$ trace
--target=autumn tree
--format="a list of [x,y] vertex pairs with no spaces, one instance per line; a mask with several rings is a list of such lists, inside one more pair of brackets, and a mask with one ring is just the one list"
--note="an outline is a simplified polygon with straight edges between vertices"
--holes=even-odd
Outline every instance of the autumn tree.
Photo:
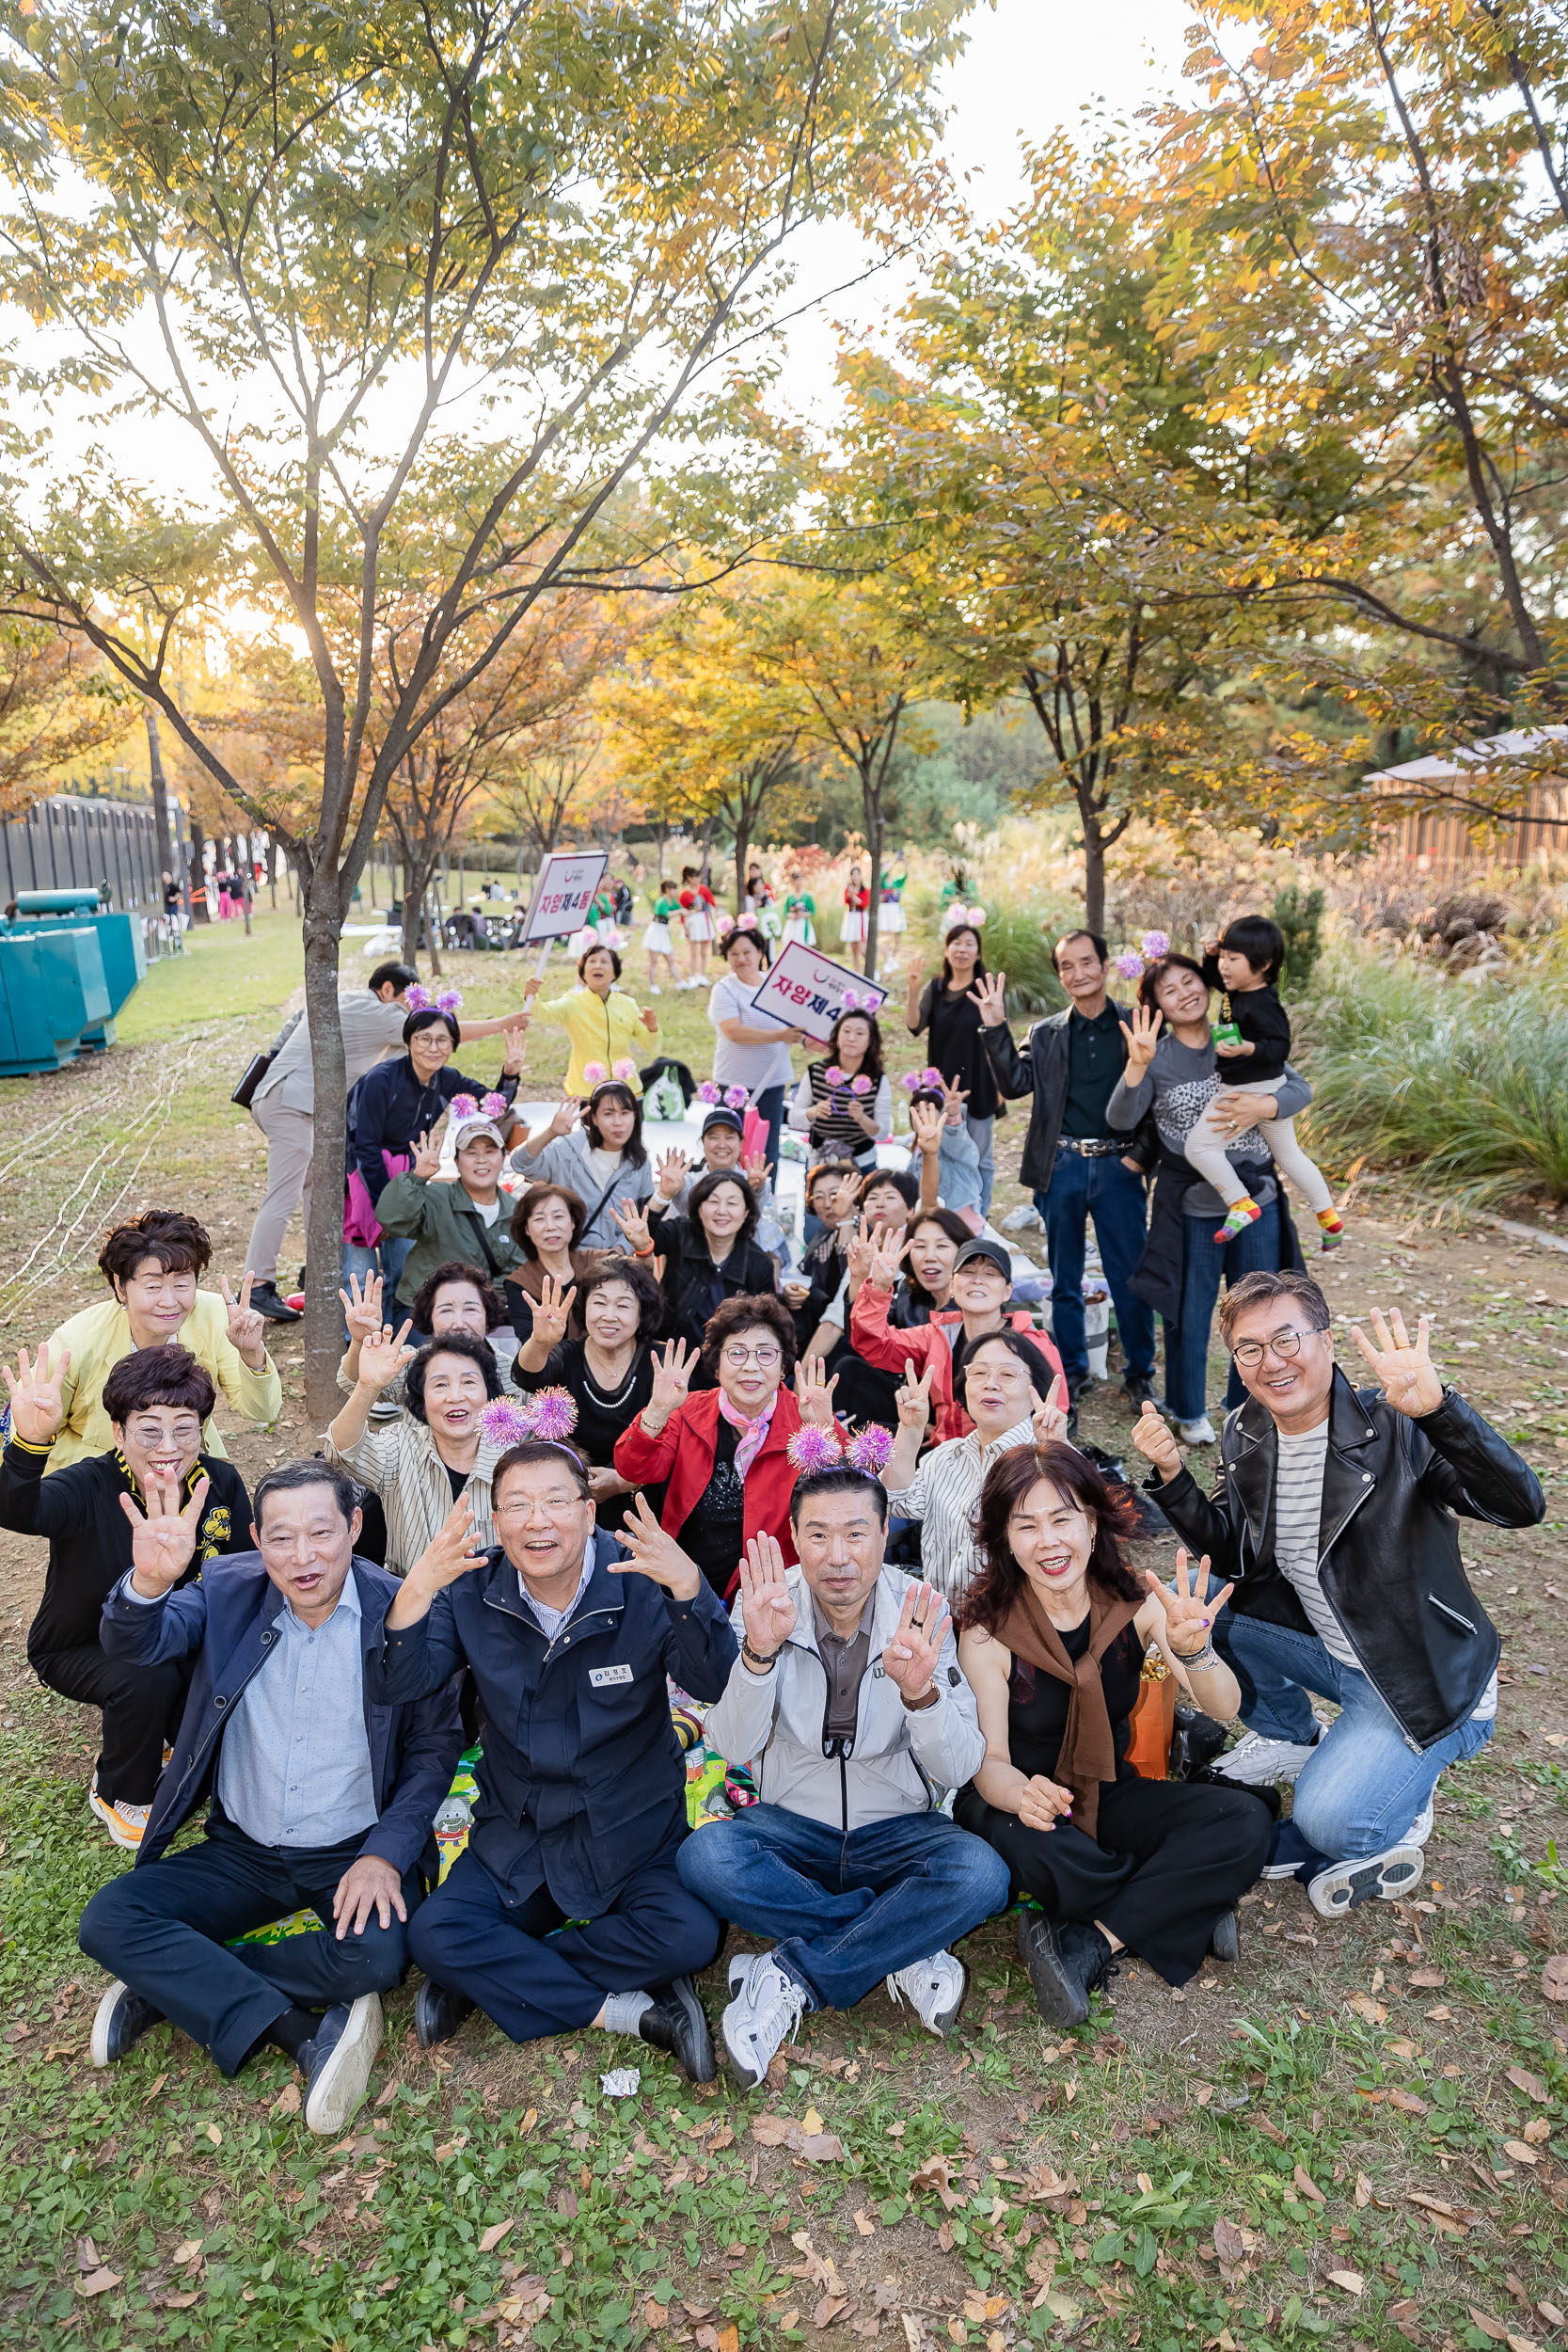
[[[11,415],[40,418],[35,447],[14,461],[4,523],[13,612],[46,621],[95,649],[243,805],[245,789],[171,691],[170,647],[204,604],[242,596],[302,639],[322,711],[322,755],[309,821],[283,836],[303,885],[305,976],[317,1109],[306,1339],[309,1409],[325,1415],[334,1393],[344,1075],[337,1001],[340,934],[391,781],[443,709],[480,679],[538,602],[569,586],[625,590],[659,575],[694,524],[745,537],[770,519],[768,471],[747,463],[748,366],[784,300],[792,240],[812,220],[849,214],[872,227],[919,200],[935,74],[954,48],[959,0],[440,0],[343,12],[318,0],[126,7],[109,0],[39,0],[8,61],[0,135],[4,294],[48,331],[12,375]],[[410,505],[452,518],[395,706],[376,718],[380,614],[396,606],[401,519]],[[188,497],[159,501],[136,491],[126,462],[138,419],[186,441]],[[87,420],[96,453],[69,474],[50,463],[49,420],[66,405]],[[120,616],[150,580],[165,595],[170,624],[150,653]],[[634,480],[642,485],[634,519],[620,501]]]
[[121,737],[127,730],[129,697],[119,691],[97,657],[78,641],[50,627],[14,618],[0,622],[0,817],[23,813],[40,793],[59,787],[63,769]]

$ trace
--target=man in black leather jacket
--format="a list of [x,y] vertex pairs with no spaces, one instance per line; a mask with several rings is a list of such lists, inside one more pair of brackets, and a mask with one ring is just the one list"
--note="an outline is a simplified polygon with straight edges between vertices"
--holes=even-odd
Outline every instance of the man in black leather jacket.
[[[1433,1370],[1425,1316],[1412,1343],[1401,1316],[1371,1315],[1373,1341],[1352,1329],[1378,1386],[1357,1391],[1335,1366],[1329,1308],[1315,1282],[1291,1272],[1248,1274],[1230,1290],[1218,1319],[1249,1397],[1226,1423],[1215,1491],[1203,1496],[1164,1423],[1147,1406],[1133,1438],[1158,1474],[1149,1484],[1179,1536],[1235,1586],[1231,1608],[1216,1619],[1215,1641],[1243,1686],[1243,1719],[1255,1737],[1231,1752],[1229,1777],[1254,1781],[1296,1778],[1292,1820],[1279,1825],[1267,1875],[1301,1877],[1318,1912],[1334,1917],[1373,1896],[1405,1895],[1420,1878],[1435,1786],[1445,1767],[1479,1752],[1495,1728],[1499,1639],[1463,1570],[1457,1517],[1522,1528],[1544,1518],[1543,1491],[1527,1463]],[[1342,1712],[1326,1730],[1312,1716],[1309,1692],[1337,1702]]]

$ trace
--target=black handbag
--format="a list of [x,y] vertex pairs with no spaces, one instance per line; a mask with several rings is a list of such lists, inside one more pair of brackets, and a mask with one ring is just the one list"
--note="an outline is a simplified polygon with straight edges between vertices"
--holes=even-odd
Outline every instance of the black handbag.
[[259,1087],[299,1022],[304,1017],[302,1012],[292,1015],[270,1047],[255,1054],[247,1064],[230,1096],[231,1104],[249,1109]]

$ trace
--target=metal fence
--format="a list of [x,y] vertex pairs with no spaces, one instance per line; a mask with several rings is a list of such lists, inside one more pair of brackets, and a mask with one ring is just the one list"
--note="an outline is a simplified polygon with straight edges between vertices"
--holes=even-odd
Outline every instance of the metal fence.
[[[161,862],[151,803],[57,795],[35,803],[24,815],[0,824],[0,887],[5,904],[27,891],[64,888],[98,888],[107,882],[116,909],[162,915],[163,906]],[[182,813],[171,797],[170,820],[183,837]]]

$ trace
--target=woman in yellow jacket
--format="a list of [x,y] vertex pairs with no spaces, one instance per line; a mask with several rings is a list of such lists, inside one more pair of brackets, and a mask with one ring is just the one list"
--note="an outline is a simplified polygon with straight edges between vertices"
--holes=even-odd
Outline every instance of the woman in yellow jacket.
[[[617,989],[623,966],[619,953],[605,946],[585,949],[577,965],[578,984],[561,997],[532,1007],[536,1018],[557,1018],[568,1035],[571,1055],[564,1083],[565,1095],[587,1098],[597,1084],[613,1075],[639,1096],[642,1090],[636,1066],[637,1054],[643,1049],[641,1031],[657,1035],[657,1015],[639,1009],[632,997]],[[527,983],[526,994],[531,1000],[543,983],[536,977]]]
[[[103,1382],[115,1363],[134,1350],[179,1341],[208,1372],[233,1412],[247,1420],[270,1424],[279,1417],[282,1402],[281,1378],[265,1347],[263,1318],[248,1302],[252,1277],[245,1275],[238,1300],[198,1290],[198,1279],[212,1261],[211,1238],[198,1221],[180,1213],[155,1210],[111,1231],[97,1262],[115,1296],[70,1318],[55,1329],[47,1343],[52,1364],[69,1353],[61,1391],[65,1417],[52,1450],[46,1476],[76,1459],[111,1451],[115,1440],[102,1400]],[[226,1459],[223,1442],[209,1420],[202,1436],[202,1451]]]

